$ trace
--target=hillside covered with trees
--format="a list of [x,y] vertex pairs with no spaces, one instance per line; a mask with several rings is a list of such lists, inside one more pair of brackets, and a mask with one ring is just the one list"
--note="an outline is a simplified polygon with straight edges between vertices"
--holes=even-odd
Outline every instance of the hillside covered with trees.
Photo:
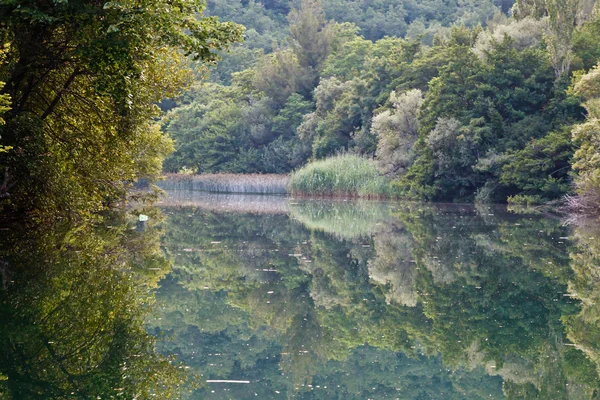
[[597,109],[600,50],[600,14],[594,1],[552,0],[457,2],[426,1],[361,3],[352,1],[304,0],[301,4],[284,2],[210,2],[207,12],[246,25],[246,43],[234,47],[215,70],[197,70],[198,74],[209,73],[211,83],[197,84],[183,96],[161,103],[168,112],[161,128],[175,140],[175,151],[165,164],[165,171],[288,173],[309,163],[341,153],[354,153],[373,160],[381,174],[389,180],[394,195],[424,200],[540,203],[579,192],[578,208],[594,203],[599,191],[596,144],[598,134]]

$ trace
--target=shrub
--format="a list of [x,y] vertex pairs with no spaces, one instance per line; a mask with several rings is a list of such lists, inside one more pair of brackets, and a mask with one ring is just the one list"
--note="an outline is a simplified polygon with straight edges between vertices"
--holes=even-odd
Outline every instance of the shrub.
[[531,206],[545,204],[547,200],[537,195],[529,195],[517,194],[519,195],[509,196],[507,199],[508,204],[511,205]]

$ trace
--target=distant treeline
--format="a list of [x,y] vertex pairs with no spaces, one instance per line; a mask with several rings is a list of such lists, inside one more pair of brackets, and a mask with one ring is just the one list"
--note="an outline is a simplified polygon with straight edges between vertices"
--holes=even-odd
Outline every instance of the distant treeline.
[[[176,142],[176,152],[165,162],[165,170],[173,173],[183,168],[200,173],[230,172],[241,173],[287,173],[314,161],[346,151],[374,159],[380,174],[390,181],[392,189],[400,196],[436,201],[543,202],[578,192],[578,206],[594,205],[600,189],[594,144],[600,128],[597,121],[600,73],[595,67],[600,57],[600,19],[595,1],[518,1],[514,4],[489,4],[487,13],[472,5],[458,6],[450,15],[481,15],[479,20],[457,17],[452,20],[430,18],[425,25],[436,30],[413,34],[422,18],[396,20],[410,23],[405,31],[373,34],[362,21],[336,15],[328,1],[305,0],[299,8],[291,8],[288,17],[288,36],[271,53],[255,57],[244,70],[214,80],[220,82],[197,86],[170,105],[175,105],[163,122],[163,128]],[[255,38],[252,27],[247,33],[249,46]],[[242,10],[258,7],[254,2]],[[242,46],[233,53],[249,50]]]

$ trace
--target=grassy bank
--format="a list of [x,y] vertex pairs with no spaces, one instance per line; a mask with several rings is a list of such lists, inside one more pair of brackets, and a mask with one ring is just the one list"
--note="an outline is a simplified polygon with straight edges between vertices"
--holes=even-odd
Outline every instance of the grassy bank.
[[286,194],[289,179],[287,175],[263,174],[210,174],[196,175],[174,174],[166,174],[163,181],[159,182],[158,186],[165,190],[189,190],[222,193],[268,194]]
[[388,180],[380,175],[373,161],[356,155],[345,154],[309,163],[289,176],[272,174],[205,174],[199,175],[177,174],[166,174],[163,181],[159,182],[158,186],[165,190],[187,190],[220,193],[268,194],[289,194],[305,196],[340,197],[390,198],[390,188]]
[[297,195],[336,196],[379,198],[390,197],[390,192],[387,179],[380,175],[373,161],[355,155],[345,154],[310,163],[291,175],[288,188],[292,194]]

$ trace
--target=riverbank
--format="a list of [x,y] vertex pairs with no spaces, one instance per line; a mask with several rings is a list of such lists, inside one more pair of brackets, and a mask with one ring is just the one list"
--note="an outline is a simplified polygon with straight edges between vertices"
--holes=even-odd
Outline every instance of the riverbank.
[[163,180],[157,184],[162,190],[186,190],[219,193],[262,194],[288,194],[300,197],[353,198],[387,199],[393,197],[390,183],[388,179],[380,175],[373,161],[357,155],[346,154],[312,162],[289,175],[277,174],[207,174],[195,175],[170,173],[163,176]]

